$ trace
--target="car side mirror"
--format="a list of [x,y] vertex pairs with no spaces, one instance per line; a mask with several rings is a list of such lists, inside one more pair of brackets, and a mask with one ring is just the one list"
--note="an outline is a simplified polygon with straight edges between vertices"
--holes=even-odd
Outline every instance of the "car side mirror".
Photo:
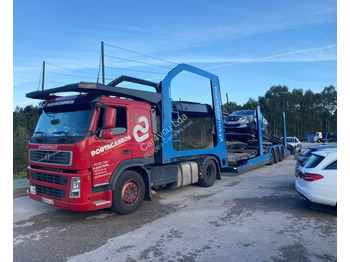
[[109,129],[104,129],[106,130],[102,130],[102,139],[112,139],[114,136],[114,131]]
[[116,108],[109,107],[105,109],[107,110],[106,111],[104,121],[104,128],[113,128],[115,127],[116,119],[116,115],[117,111]]

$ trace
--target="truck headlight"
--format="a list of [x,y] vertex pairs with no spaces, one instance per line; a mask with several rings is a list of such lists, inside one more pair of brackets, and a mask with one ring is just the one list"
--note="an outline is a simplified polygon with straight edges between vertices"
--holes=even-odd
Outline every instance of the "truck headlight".
[[36,187],[32,185],[30,187],[30,193],[34,195],[36,194]]
[[72,177],[71,182],[70,194],[70,198],[79,198],[80,196],[80,177]]

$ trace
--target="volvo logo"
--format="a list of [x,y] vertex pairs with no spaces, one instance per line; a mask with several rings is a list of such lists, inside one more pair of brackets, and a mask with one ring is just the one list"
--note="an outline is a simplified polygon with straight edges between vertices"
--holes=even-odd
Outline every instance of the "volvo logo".
[[55,152],[51,154],[49,153],[45,153],[44,157],[38,160],[40,162],[45,161],[49,161],[51,157],[61,152],[58,152],[60,151],[56,152]]

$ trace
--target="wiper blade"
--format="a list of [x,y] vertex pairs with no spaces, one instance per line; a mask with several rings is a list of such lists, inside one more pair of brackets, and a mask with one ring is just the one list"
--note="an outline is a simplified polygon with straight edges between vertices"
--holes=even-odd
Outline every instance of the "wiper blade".
[[34,131],[33,135],[34,134],[40,134],[42,137],[44,142],[46,139],[46,133],[42,131]]
[[63,134],[67,136],[71,141],[73,140],[71,136],[70,136],[68,131],[58,131],[51,133],[54,134]]
[[46,133],[42,131],[34,131],[34,134],[39,134],[46,135]]

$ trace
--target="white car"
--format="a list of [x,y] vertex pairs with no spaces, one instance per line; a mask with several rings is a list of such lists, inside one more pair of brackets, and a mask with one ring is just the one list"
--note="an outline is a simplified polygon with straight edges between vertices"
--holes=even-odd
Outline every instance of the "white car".
[[313,152],[310,158],[306,161],[304,165],[298,167],[297,174],[298,178],[295,182],[295,186],[298,193],[305,198],[310,201],[315,203],[333,206],[337,205],[337,150],[328,150],[326,151],[321,151]]
[[286,141],[288,145],[290,145],[294,148],[294,152],[291,153],[294,154],[296,152],[301,152],[302,146],[301,142],[297,139],[299,138],[293,137],[286,137]]

